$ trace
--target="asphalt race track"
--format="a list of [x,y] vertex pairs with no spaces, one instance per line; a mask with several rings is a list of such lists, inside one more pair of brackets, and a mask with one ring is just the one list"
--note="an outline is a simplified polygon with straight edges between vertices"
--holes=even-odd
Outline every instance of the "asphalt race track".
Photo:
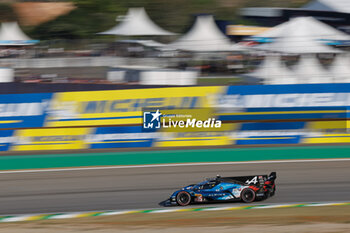
[[[330,162],[274,163],[256,164],[218,165],[154,167],[73,171],[21,173],[0,174],[0,215],[9,214],[43,213],[81,211],[137,209],[160,208],[158,203],[169,197],[172,192],[183,186],[201,181],[206,177],[213,177],[219,174],[223,176],[230,176],[264,174],[277,170],[277,191],[275,196],[261,203],[323,202],[328,201],[350,201],[350,161],[332,161]],[[231,203],[228,205],[240,205],[240,203]],[[223,205],[221,204],[213,204],[212,206]]]

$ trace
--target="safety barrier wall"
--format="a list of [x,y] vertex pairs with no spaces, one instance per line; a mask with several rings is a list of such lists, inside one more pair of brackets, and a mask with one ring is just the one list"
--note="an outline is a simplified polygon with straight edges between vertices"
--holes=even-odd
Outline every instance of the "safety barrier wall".
[[[0,151],[48,150],[133,147],[169,147],[182,146],[274,144],[319,143],[350,142],[350,138],[347,129],[348,106],[350,106],[350,84],[307,84],[301,85],[232,86],[228,87],[186,87],[100,91],[70,92],[64,92],[33,94],[14,94],[0,95]],[[169,132],[163,129],[155,132],[143,132],[141,126],[143,122],[142,113],[143,108],[162,109],[180,109],[184,110],[197,109],[213,109],[211,117],[224,121],[221,129],[192,130],[185,130],[174,132]]]
[[140,126],[127,126],[125,127],[88,127],[66,128],[48,128],[30,129],[8,130],[4,130],[0,131],[0,135],[1,145],[0,150],[3,151],[9,150],[16,151],[44,150],[85,149],[111,148],[134,147],[150,147],[156,137],[156,133],[142,133]]
[[85,57],[63,58],[29,58],[25,59],[17,58],[10,58],[6,59],[2,58],[0,61],[0,66],[8,66],[9,64],[14,68],[42,68],[65,67],[88,67],[105,66],[112,67],[117,64],[121,66],[131,65],[138,66],[166,67],[173,62],[179,59],[172,59],[169,63],[169,59],[155,58],[137,58],[115,57],[111,57]]

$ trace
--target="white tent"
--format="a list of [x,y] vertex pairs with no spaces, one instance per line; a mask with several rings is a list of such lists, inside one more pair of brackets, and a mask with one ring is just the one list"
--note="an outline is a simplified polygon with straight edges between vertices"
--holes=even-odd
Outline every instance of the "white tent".
[[283,53],[290,54],[299,54],[322,53],[340,53],[341,51],[333,48],[329,46],[325,45],[320,42],[311,39],[307,37],[298,36],[290,35],[291,36],[279,38],[275,41],[271,43],[267,43],[254,47],[255,49],[260,50],[270,51]]
[[146,47],[160,48],[166,46],[165,44],[152,40],[117,40],[117,42],[122,43],[133,43],[142,45]]
[[330,11],[339,12],[350,13],[350,1],[348,0],[315,0],[307,4],[302,8],[304,9],[311,10]]
[[287,33],[293,32],[296,30],[305,38],[316,40],[350,40],[350,36],[345,33],[338,30],[312,17],[298,17],[292,19],[289,21],[276,26],[269,30],[260,34],[253,36],[256,37],[261,37],[276,38],[284,36]]
[[350,82],[350,59],[349,55],[337,55],[330,68],[330,74],[331,74],[333,78],[333,82],[337,83],[341,83]]
[[0,83],[3,83],[14,82],[14,70],[12,68],[4,67],[0,67]]
[[188,51],[204,52],[223,51],[231,51],[235,50],[230,41],[219,29],[216,24],[212,15],[202,15],[197,17],[195,22],[191,29],[183,36],[176,41],[168,45],[170,47],[176,49]]
[[298,83],[331,83],[332,81],[331,74],[325,69],[322,66],[314,55],[302,55],[300,59],[294,70],[293,70],[298,78]]
[[247,76],[261,78],[264,80],[264,84],[289,84],[312,83],[332,83],[332,78],[331,74],[324,69],[315,56],[311,55],[303,55],[297,65],[291,70],[285,65],[281,62],[279,55],[268,55],[259,67],[253,72],[246,75]]
[[145,36],[166,35],[174,35],[175,33],[170,32],[163,29],[156,25],[149,17],[144,9],[145,8],[130,8],[127,14],[122,22],[111,29],[97,34],[113,35],[136,36]]
[[256,47],[258,49],[277,52],[286,53],[302,54],[319,53],[338,53],[342,51],[335,49],[320,42],[315,39],[320,38],[321,34],[317,34],[312,25],[313,24],[305,23],[314,20],[310,17],[302,17],[294,19],[284,26],[279,29],[279,37],[275,41],[261,45]]
[[253,50],[251,47],[243,45],[239,43],[236,43],[231,45],[231,50],[234,51],[249,51]]
[[292,84],[297,82],[296,78],[294,74],[281,62],[280,57],[279,55],[268,55],[262,63],[254,72],[247,74],[247,76],[249,76],[263,79],[265,84]]
[[313,27],[313,19],[309,17],[304,17],[300,18],[296,18],[278,29],[278,36],[275,41],[258,46],[255,48],[259,50],[271,51],[288,54],[302,54],[301,59],[295,67],[292,72],[295,76],[296,83],[327,83],[332,81],[330,73],[325,69],[322,66],[317,59],[314,54],[319,53],[341,53],[341,51],[326,45],[316,39],[322,39],[327,37],[321,37],[329,34],[325,33],[318,33],[318,30],[314,30],[317,26]]
[[0,45],[5,46],[12,46],[16,45],[20,46],[25,45],[30,45],[40,42],[37,40],[33,40],[30,38],[25,34],[23,32],[18,25],[17,22],[5,22],[1,24],[0,33]]

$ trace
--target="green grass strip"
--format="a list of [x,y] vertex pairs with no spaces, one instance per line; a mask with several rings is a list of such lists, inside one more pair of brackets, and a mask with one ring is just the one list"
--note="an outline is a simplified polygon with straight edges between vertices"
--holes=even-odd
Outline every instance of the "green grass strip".
[[97,216],[99,216],[105,212],[98,212],[96,213],[92,213],[91,215],[92,217]]
[[[55,214],[47,214],[43,215],[39,214],[35,214],[30,216],[26,215],[2,216],[0,216],[0,222],[7,222],[3,220],[10,218],[14,218],[24,216],[28,217],[23,220],[16,220],[19,221],[29,221],[42,220],[51,219],[56,216],[63,215],[61,216],[68,215],[72,215],[69,213],[57,213]],[[241,206],[237,209],[231,209],[234,210],[240,210],[257,209],[260,207],[281,208],[305,207],[318,207],[316,206],[323,203],[304,203],[306,204],[291,204],[281,205],[275,206],[274,204],[268,205],[243,206]],[[165,213],[184,212],[191,212],[211,210],[218,210],[218,211],[222,210],[222,207],[202,207],[204,208],[174,209]],[[74,215],[70,218],[87,217],[102,216],[106,214],[115,212],[118,213],[118,211],[106,211],[102,212],[87,212],[80,215]],[[127,211],[123,214],[136,213],[150,213],[158,211],[167,210],[169,209],[152,209],[150,210],[145,210]],[[342,203],[329,203],[329,205],[323,205],[326,206],[339,206],[350,205],[350,202],[346,202]],[[268,208],[263,208],[266,209]]]
[[0,218],[0,222],[5,219],[12,218],[14,216],[1,216]]
[[149,213],[160,210],[162,209],[154,209],[152,210],[143,210],[139,212],[141,213]]

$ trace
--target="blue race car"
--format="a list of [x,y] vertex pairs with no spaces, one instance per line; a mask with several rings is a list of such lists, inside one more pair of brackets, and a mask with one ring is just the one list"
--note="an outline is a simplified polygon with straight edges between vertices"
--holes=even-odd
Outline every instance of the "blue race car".
[[165,203],[165,205],[176,205],[185,206],[194,203],[229,201],[242,201],[248,203],[258,200],[264,200],[274,195],[276,190],[275,180],[276,178],[276,172],[271,172],[271,175],[239,176],[241,177],[222,177],[218,176],[215,178],[210,178],[203,182],[187,186],[177,191],[175,191]]

